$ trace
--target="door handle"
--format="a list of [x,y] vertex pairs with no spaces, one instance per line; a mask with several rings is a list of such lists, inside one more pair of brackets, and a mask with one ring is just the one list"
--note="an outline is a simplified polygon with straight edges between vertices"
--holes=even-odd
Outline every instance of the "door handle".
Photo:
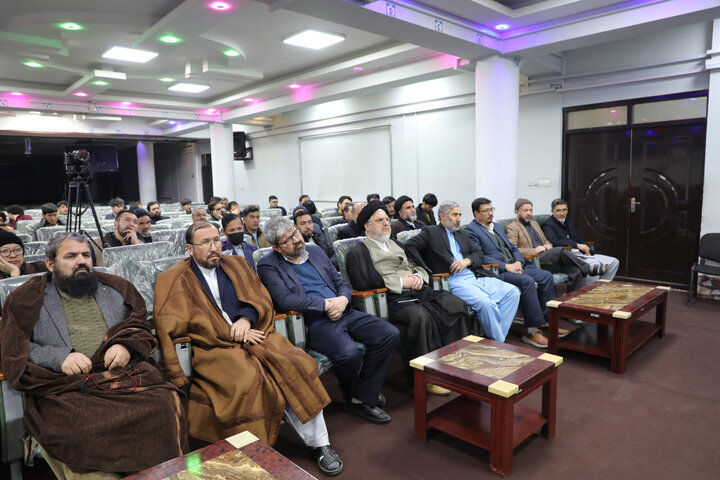
[[631,213],[635,213],[636,209],[636,206],[641,204],[641,202],[636,201],[636,198],[634,197],[631,198],[630,207],[630,211]]

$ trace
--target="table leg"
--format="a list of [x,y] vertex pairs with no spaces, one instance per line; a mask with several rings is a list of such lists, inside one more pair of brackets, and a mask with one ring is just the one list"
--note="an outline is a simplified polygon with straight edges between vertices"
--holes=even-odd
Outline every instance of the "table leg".
[[558,337],[559,317],[557,308],[549,308],[549,312],[548,345],[548,352],[552,354],[557,354],[558,348]]
[[659,338],[663,338],[665,333],[667,304],[667,293],[665,293],[663,300],[656,307],[656,325],[660,326],[659,334]]
[[505,398],[496,396],[491,403],[491,430],[492,444],[490,447],[490,469],[492,473],[503,477],[511,473],[512,467],[513,444],[514,402],[512,398]]
[[427,416],[426,393],[426,388],[425,373],[423,370],[415,369],[414,380],[415,426],[415,437],[420,440],[426,441],[427,437]]
[[543,384],[542,391],[542,410],[544,417],[548,420],[542,431],[546,438],[552,438],[555,434],[557,388],[557,368],[555,368],[548,381]]
[[626,347],[629,322],[623,319],[615,319],[613,327],[613,336],[611,350],[611,371],[619,374],[623,374],[625,369],[625,362],[627,354]]

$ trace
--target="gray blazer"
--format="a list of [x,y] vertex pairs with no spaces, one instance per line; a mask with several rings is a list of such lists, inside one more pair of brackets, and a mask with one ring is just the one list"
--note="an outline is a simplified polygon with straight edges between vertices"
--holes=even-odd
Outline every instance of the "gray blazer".
[[[47,282],[44,294],[44,303],[42,307],[30,341],[28,360],[33,363],[56,372],[61,372],[61,366],[65,359],[73,350],[70,339],[66,319],[59,294],[51,277]],[[99,283],[95,298],[105,321],[110,328],[124,320],[128,313],[128,308],[125,304],[121,294],[107,285]]]

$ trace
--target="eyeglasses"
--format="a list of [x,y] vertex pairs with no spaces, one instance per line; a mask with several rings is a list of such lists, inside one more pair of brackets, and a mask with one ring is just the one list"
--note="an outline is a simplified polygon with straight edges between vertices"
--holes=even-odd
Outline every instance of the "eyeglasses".
[[19,256],[21,255],[23,251],[21,247],[18,247],[14,248],[10,248],[0,249],[0,255],[8,257],[12,255]]
[[491,207],[491,208],[480,210],[478,210],[479,213],[483,213],[483,214],[495,212],[495,207]]
[[371,223],[379,223],[377,224],[384,223],[389,223],[391,222],[389,218],[387,217],[382,217],[384,218],[374,219],[376,220],[371,220]]
[[298,237],[296,238],[301,238],[302,236],[298,229],[296,227],[287,239],[283,240],[285,241],[277,242],[278,247],[279,246],[287,244],[293,240],[293,238]]
[[222,245],[222,241],[219,237],[214,239],[209,239],[204,241],[200,243],[194,243],[191,245],[196,246],[203,248],[210,248],[211,245],[216,245],[214,246],[219,247]]

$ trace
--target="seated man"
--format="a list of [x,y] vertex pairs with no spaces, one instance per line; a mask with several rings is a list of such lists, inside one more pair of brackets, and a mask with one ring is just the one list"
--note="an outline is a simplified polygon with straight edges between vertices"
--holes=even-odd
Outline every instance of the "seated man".
[[244,242],[244,229],[241,217],[237,214],[229,213],[222,218],[222,233],[226,236],[226,240],[222,243],[222,251],[231,251],[231,255],[242,255],[250,264],[254,270],[255,266],[252,256],[254,251],[258,249],[257,247]]
[[226,212],[222,204],[222,199],[217,199],[219,200],[210,201],[208,205],[208,212],[210,216],[212,221],[221,222],[222,218],[226,213]]
[[366,202],[369,203],[374,200],[380,200],[380,195],[377,193],[371,193],[366,196]]
[[[365,226],[367,236],[350,250],[346,258],[348,275],[354,287],[361,290],[387,287],[390,321],[400,330],[400,342],[399,349],[406,367],[411,360],[478,331],[476,321],[468,315],[466,302],[446,291],[434,291],[430,285],[431,277],[426,270],[409,261],[403,246],[390,238],[390,219],[382,202],[376,200],[368,203],[358,218],[358,223]],[[427,392],[434,394],[449,395],[449,390],[428,383]]]
[[570,246],[580,251],[579,255],[582,260],[590,265],[593,270],[586,280],[587,285],[601,279],[612,280],[616,274],[619,267],[619,260],[613,257],[599,254],[593,254],[583,238],[577,232],[571,220],[567,218],[568,212],[568,204],[564,199],[558,198],[551,202],[552,217],[543,223],[542,230],[549,241],[555,246]]
[[298,206],[302,206],[305,201],[310,200],[310,199],[309,195],[305,194],[301,194],[299,197],[298,204]]
[[[312,220],[317,226],[319,228],[323,231],[323,225],[319,218],[316,214],[317,212],[317,208],[313,200],[308,199],[303,202],[302,207],[310,213]],[[300,207],[298,206],[293,209],[293,213]]]
[[170,217],[162,216],[162,211],[158,201],[152,201],[147,204],[147,209],[150,214],[152,224],[156,224],[160,220],[168,219]]
[[64,200],[62,200],[57,203],[58,211],[59,215],[62,216],[67,216],[68,214],[68,202]]
[[[344,212],[346,204],[347,205],[352,204],[353,201],[351,197],[347,195],[344,195],[340,196],[337,202],[337,210],[335,215],[338,216],[344,216]],[[302,203],[299,204],[302,205]]]
[[24,245],[21,239],[14,234],[0,229],[0,279],[48,271],[44,261],[40,261],[28,263],[24,261]]
[[30,279],[8,296],[0,329],[2,369],[12,388],[25,393],[25,425],[31,435],[39,444],[44,458],[58,478],[79,478],[81,473],[109,472],[106,476],[90,478],[120,478],[131,472],[137,472],[182,455],[188,450],[186,420],[180,391],[162,377],[149,357],[157,344],[146,318],[145,302],[131,283],[117,276],[93,272],[89,246],[83,234],[70,232],[54,236],[48,244],[46,265],[50,273]]
[[[357,202],[352,205],[351,215],[345,219],[349,219],[347,224],[339,228],[337,232],[337,239],[339,240],[358,237],[361,236],[365,236],[365,232],[362,226],[357,224],[356,220],[361,211],[365,207],[366,203],[362,202]],[[345,209],[350,208],[347,205]]]
[[297,207],[294,212],[293,218],[295,225],[300,232],[306,244],[311,244],[319,246],[328,257],[337,269],[337,263],[335,250],[330,244],[325,235],[322,229],[317,226],[313,221],[309,212],[303,208]]
[[56,205],[52,203],[46,203],[41,206],[42,215],[42,219],[37,223],[29,226],[27,230],[35,242],[38,240],[37,231],[40,228],[61,225],[66,225],[65,219],[59,218],[58,209]]
[[11,205],[6,208],[6,212],[10,221],[6,222],[15,230],[17,229],[17,222],[21,220],[32,220],[32,216],[24,214],[24,209],[18,205]]
[[10,233],[14,233],[14,229],[8,224],[7,223],[7,215],[4,211],[0,211],[0,230],[2,230],[6,231]]
[[395,218],[396,218],[395,213],[395,207],[396,199],[392,196],[387,196],[382,199],[383,204],[384,204],[389,216],[391,220]]
[[93,238],[93,254],[96,266],[103,266],[102,251],[99,247],[115,247],[127,245],[137,245],[146,243],[138,237],[138,220],[134,211],[126,210],[119,213],[114,222],[114,231],[105,233],[102,238]]
[[196,209],[195,209],[192,215],[192,219],[193,223],[200,221],[206,221],[207,219],[207,214],[205,209],[203,208],[198,208]]
[[268,200],[269,208],[279,208],[281,211],[281,215],[286,217],[287,213],[287,212],[285,208],[281,206],[279,206],[279,202],[277,196],[273,195],[269,195]]
[[399,197],[395,203],[396,219],[391,222],[391,238],[396,240],[398,232],[410,230],[421,229],[423,225],[415,220],[417,220],[416,210],[413,201],[410,197],[404,195]]
[[147,210],[140,208],[134,210],[138,220],[137,229],[137,237],[145,243],[152,243],[151,228],[152,223],[150,214]]
[[188,214],[192,214],[192,202],[190,199],[186,198],[181,201],[181,209],[184,213]]
[[[186,235],[187,249],[190,255],[158,276],[155,294],[155,322],[163,356],[161,364],[168,378],[179,387],[190,385],[188,419],[190,435],[208,442],[214,442],[243,431],[248,430],[268,444],[275,444],[283,416],[312,450],[320,468],[325,474],[334,475],[343,470],[342,462],[330,445],[322,410],[331,401],[318,377],[316,361],[274,330],[272,300],[249,264],[240,256],[221,255],[221,242],[218,230],[208,222],[197,222],[188,227]],[[172,339],[186,335],[192,338],[194,377],[191,384],[179,365]]]
[[[391,420],[390,416],[378,406],[381,388],[389,364],[398,342],[399,332],[395,327],[378,317],[361,312],[350,307],[350,288],[320,248],[314,245],[306,246],[299,231],[292,222],[282,216],[269,221],[265,232],[275,251],[259,261],[257,267],[260,278],[270,294],[277,310],[283,312],[294,310],[304,313],[307,333],[307,347],[326,355],[333,363],[334,371],[346,400],[345,411],[374,423],[385,424]],[[355,342],[364,343],[366,349],[364,355]]]
[[123,199],[119,197],[116,197],[111,200],[109,204],[111,208],[111,213],[107,214],[105,217],[107,220],[116,218],[118,213],[125,210],[125,203]]
[[559,247],[555,247],[546,238],[537,222],[533,220],[533,204],[527,199],[521,198],[516,201],[515,206],[516,219],[505,228],[508,239],[525,255],[539,254],[540,267],[553,273],[566,273],[569,280],[568,293],[582,287],[583,278],[591,273],[591,267],[569,251]]
[[228,208],[226,214],[229,213],[233,213],[240,216],[241,210],[239,203],[235,201],[230,201],[228,204]]
[[438,202],[437,197],[432,193],[427,193],[423,198],[419,211],[419,215],[418,222],[427,225],[435,225],[437,224],[433,210],[437,206]]
[[[555,298],[553,277],[550,272],[537,268],[531,260],[526,260],[514,244],[509,241],[500,224],[493,222],[494,210],[491,200],[484,198],[477,198],[472,203],[474,220],[465,227],[472,242],[482,250],[485,260],[499,265],[499,275],[500,279],[518,287],[521,293],[520,302],[522,307],[526,331],[521,341],[539,348],[547,348],[548,340],[539,330],[547,324],[549,317],[547,302]],[[559,336],[564,336],[569,332],[564,329],[559,329]]]
[[450,292],[465,301],[476,313],[486,337],[503,343],[515,315],[519,301],[520,294],[517,288],[500,280],[494,272],[481,268],[485,262],[482,252],[469,238],[467,233],[460,229],[461,211],[460,206],[455,202],[445,202],[439,206],[439,216],[441,224],[424,227],[420,233],[412,238],[405,244],[409,258],[418,266],[429,268],[432,273],[450,273],[449,282]]
[[259,226],[260,220],[259,205],[250,205],[243,210],[242,215],[245,232],[253,238],[251,244],[259,248],[265,248],[270,247],[270,243],[265,238],[262,231]]

